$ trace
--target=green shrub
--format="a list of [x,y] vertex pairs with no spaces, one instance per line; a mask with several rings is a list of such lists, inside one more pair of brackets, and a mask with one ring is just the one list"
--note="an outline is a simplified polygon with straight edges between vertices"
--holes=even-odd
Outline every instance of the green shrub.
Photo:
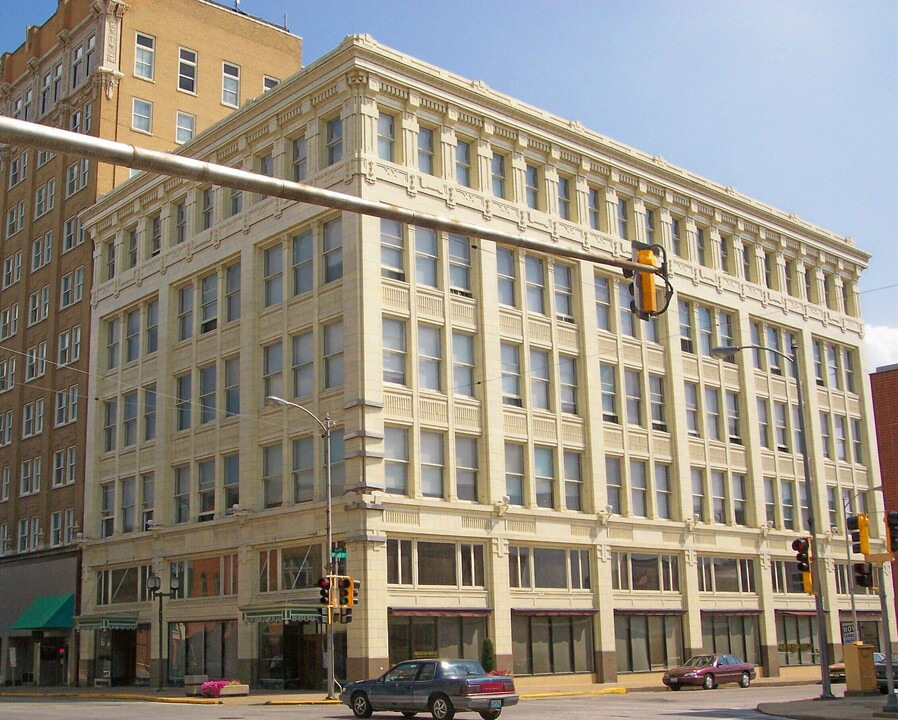
[[485,671],[489,672],[496,669],[496,658],[493,644],[490,638],[485,638],[482,645],[481,663]]

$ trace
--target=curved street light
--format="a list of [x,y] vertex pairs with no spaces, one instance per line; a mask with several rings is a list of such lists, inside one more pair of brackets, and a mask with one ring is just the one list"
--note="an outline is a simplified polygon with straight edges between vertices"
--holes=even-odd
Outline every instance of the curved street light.
[[[320,435],[324,443],[326,502],[326,551],[328,555],[325,567],[327,575],[335,575],[335,570],[333,554],[332,529],[332,505],[330,440],[333,422],[328,413],[323,421],[315,414],[304,406],[274,395],[265,396],[265,403],[270,406],[280,406],[298,409],[313,419],[320,428]],[[328,612],[327,631],[327,654],[328,658],[327,679],[327,699],[335,699],[335,678],[334,637],[333,616]]]
[[[737,352],[748,349],[765,351],[783,358],[791,364],[796,385],[803,466],[809,497],[807,519],[811,537],[811,551],[814,558],[819,559],[816,525],[815,500],[817,495],[813,490],[808,448],[809,444],[806,432],[803,393],[799,366],[797,362],[797,345],[793,343],[791,355],[779,350],[756,344],[714,347],[709,351],[712,357],[723,359],[734,356]],[[829,656],[823,602],[822,572],[814,572],[815,610],[817,621],[817,629],[822,687],[820,699],[833,699],[829,669]]]
[[164,637],[163,628],[163,598],[176,598],[180,585],[180,581],[178,575],[172,574],[170,569],[170,574],[169,591],[166,592],[161,590],[162,583],[161,577],[153,572],[147,577],[147,589],[151,592],[154,597],[158,598],[158,623],[159,653],[159,675],[158,690],[161,692],[164,686],[164,682],[163,641]]

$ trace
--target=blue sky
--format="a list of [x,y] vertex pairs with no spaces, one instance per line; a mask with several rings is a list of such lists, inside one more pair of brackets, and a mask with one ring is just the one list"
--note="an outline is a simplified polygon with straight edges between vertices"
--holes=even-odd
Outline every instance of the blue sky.
[[[834,1],[830,0],[478,0],[435,1],[379,0],[240,0],[241,10],[278,24],[303,37],[306,65],[335,47],[347,34],[368,33],[380,42],[515,97],[708,178],[841,235],[847,235],[873,258],[861,281],[862,305],[868,328],[868,367],[898,362],[898,108],[898,2],[891,0]],[[41,24],[56,10],[57,0],[2,1],[3,20],[0,30],[0,49],[11,50],[23,43],[26,24]]]

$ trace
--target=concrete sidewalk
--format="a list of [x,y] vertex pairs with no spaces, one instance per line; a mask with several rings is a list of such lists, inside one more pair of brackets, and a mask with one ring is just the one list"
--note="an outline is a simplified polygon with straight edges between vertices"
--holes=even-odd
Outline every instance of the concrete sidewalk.
[[848,698],[838,698],[827,701],[817,699],[776,703],[762,703],[758,705],[758,711],[769,715],[786,717],[796,720],[870,720],[874,718],[898,718],[898,713],[884,713],[883,708],[887,699],[884,695]]

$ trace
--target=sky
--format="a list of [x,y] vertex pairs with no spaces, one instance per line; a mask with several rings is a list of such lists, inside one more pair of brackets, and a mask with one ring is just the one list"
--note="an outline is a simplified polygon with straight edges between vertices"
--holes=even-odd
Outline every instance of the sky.
[[[784,211],[841,236],[851,237],[856,246],[873,257],[860,282],[868,371],[898,362],[898,133],[898,3],[893,0],[513,0],[316,0],[240,0],[240,10],[280,25],[303,38],[303,63],[309,64],[338,45],[346,35],[368,33],[379,42],[569,120],[577,120],[590,129]],[[1,0],[0,50],[14,50],[24,41],[26,24],[42,24],[56,10],[57,0]]]

